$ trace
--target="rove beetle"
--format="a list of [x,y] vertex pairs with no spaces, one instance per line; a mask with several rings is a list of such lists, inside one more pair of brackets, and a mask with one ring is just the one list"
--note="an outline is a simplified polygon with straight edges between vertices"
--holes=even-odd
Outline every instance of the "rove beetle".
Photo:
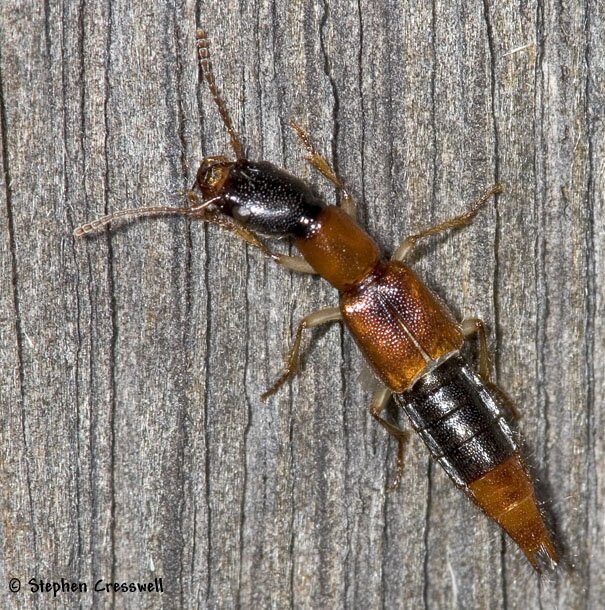
[[[177,214],[220,225],[290,270],[319,274],[340,292],[340,306],[317,311],[300,320],[283,374],[262,398],[272,395],[296,371],[303,331],[333,321],[343,321],[382,385],[371,400],[370,414],[398,443],[396,488],[402,472],[405,432],[382,417],[382,411],[392,397],[405,412],[433,456],[457,486],[517,543],[536,571],[556,565],[557,555],[539,511],[531,482],[510,429],[503,416],[503,393],[491,382],[484,324],[476,318],[459,323],[404,262],[419,239],[469,224],[490,197],[502,192],[499,184],[486,191],[466,213],[404,239],[389,261],[383,258],[374,240],[356,223],[354,202],[324,157],[316,151],[307,133],[295,123],[290,123],[307,151],[305,159],[341,192],[340,206],[327,206],[306,183],[266,161],[252,161],[246,158],[214,79],[206,33],[199,31],[196,38],[201,71],[228,133],[235,160],[220,155],[203,158],[186,207],[155,207],[121,211],[78,227],[73,234],[78,237],[91,233],[120,217],[137,217],[146,215]],[[290,238],[303,257],[273,254],[258,237]],[[474,371],[459,352],[466,337],[477,336],[479,347],[478,372]]]

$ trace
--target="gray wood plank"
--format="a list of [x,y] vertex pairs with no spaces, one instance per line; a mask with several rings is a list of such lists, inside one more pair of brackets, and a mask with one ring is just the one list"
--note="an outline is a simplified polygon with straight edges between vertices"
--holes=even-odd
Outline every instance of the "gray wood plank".
[[[169,4],[137,1],[95,3],[3,3],[0,7],[0,273],[0,393],[1,535],[0,576],[8,608],[48,607],[52,593],[31,594],[28,579],[127,582],[162,577],[165,593],[62,593],[60,607],[342,608],[599,608],[605,596],[604,490],[605,448],[602,408],[604,351],[605,23],[602,3],[592,0],[570,3],[351,3],[225,2]],[[251,158],[271,160],[310,181],[331,202],[335,194],[307,165],[287,122],[294,117],[309,129],[356,197],[361,221],[388,252],[407,234],[463,211],[488,184],[502,180],[507,192],[483,211],[471,228],[420,245],[413,265],[460,318],[479,315],[488,323],[495,375],[523,413],[516,425],[564,561],[555,574],[539,580],[516,548],[430,462],[419,438],[410,438],[401,490],[387,495],[384,487],[393,474],[395,448],[366,413],[371,391],[366,368],[348,335],[337,325],[311,334],[300,376],[264,404],[258,396],[275,379],[297,320],[311,310],[337,303],[337,294],[318,278],[291,275],[218,229],[177,218],[132,222],[83,241],[70,236],[75,225],[120,208],[180,203],[203,155],[229,153],[228,138],[197,72],[193,38],[197,26],[211,31],[216,78]],[[8,592],[10,578],[20,578],[21,592]]]

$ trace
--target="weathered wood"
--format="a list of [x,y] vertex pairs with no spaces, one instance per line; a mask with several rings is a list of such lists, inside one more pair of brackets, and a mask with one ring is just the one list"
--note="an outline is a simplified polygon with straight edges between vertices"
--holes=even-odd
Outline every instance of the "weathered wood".
[[[547,3],[240,2],[227,0],[195,6],[193,2],[5,3],[0,6],[1,232],[0,350],[1,582],[5,607],[48,607],[51,594],[31,594],[29,578],[93,582],[163,579],[165,594],[62,593],[60,607],[121,607],[492,608],[600,608],[605,597],[604,487],[605,465],[602,401],[605,390],[604,270],[605,114],[605,19],[601,2]],[[75,240],[70,232],[83,221],[123,207],[180,203],[203,154],[229,153],[228,140],[205,88],[197,83],[193,33],[200,25],[211,32],[217,78],[251,157],[275,161],[311,181],[331,200],[335,194],[308,168],[287,122],[297,117],[331,159],[359,202],[361,219],[388,251],[404,235],[461,212],[484,187],[501,179],[507,191],[466,230],[421,245],[414,265],[460,317],[480,315],[490,327],[496,375],[523,413],[518,424],[546,511],[556,530],[565,565],[550,579],[538,580],[519,552],[433,466],[418,437],[409,442],[401,491],[385,494],[396,449],[366,413],[370,390],[358,381],[365,369],[349,337],[337,326],[314,333],[300,376],[264,405],[258,396],[278,375],[285,347],[298,319],[315,308],[336,304],[335,292],[315,278],[288,274],[219,230],[177,218],[136,222],[91,239]],[[8,582],[19,577],[22,591],[9,595]]]

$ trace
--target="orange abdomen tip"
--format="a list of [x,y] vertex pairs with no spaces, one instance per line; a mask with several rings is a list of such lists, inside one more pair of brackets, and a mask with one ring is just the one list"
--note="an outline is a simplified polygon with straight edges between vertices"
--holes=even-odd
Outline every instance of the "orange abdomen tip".
[[532,485],[518,454],[512,456],[478,479],[469,484],[468,491],[474,502],[506,532],[518,545],[534,568],[539,572],[555,566],[557,562],[557,555],[537,505]]

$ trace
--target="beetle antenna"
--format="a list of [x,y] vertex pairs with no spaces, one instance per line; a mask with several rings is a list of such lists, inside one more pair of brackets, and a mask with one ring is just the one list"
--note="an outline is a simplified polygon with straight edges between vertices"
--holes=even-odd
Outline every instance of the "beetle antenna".
[[199,65],[224,124],[229,134],[231,146],[237,159],[244,159],[243,148],[231,121],[227,108],[221,96],[215,81],[210,55],[210,43],[206,32],[202,30],[198,30],[196,34],[196,43],[198,51]]
[[[180,207],[160,206],[140,208],[124,209],[84,224],[76,228],[73,233],[74,237],[80,237],[97,232],[102,228],[119,218],[136,218],[146,216],[173,215],[196,216],[203,217],[209,206],[221,198],[217,196],[190,207]],[[192,199],[192,201],[197,201],[197,199]]]

